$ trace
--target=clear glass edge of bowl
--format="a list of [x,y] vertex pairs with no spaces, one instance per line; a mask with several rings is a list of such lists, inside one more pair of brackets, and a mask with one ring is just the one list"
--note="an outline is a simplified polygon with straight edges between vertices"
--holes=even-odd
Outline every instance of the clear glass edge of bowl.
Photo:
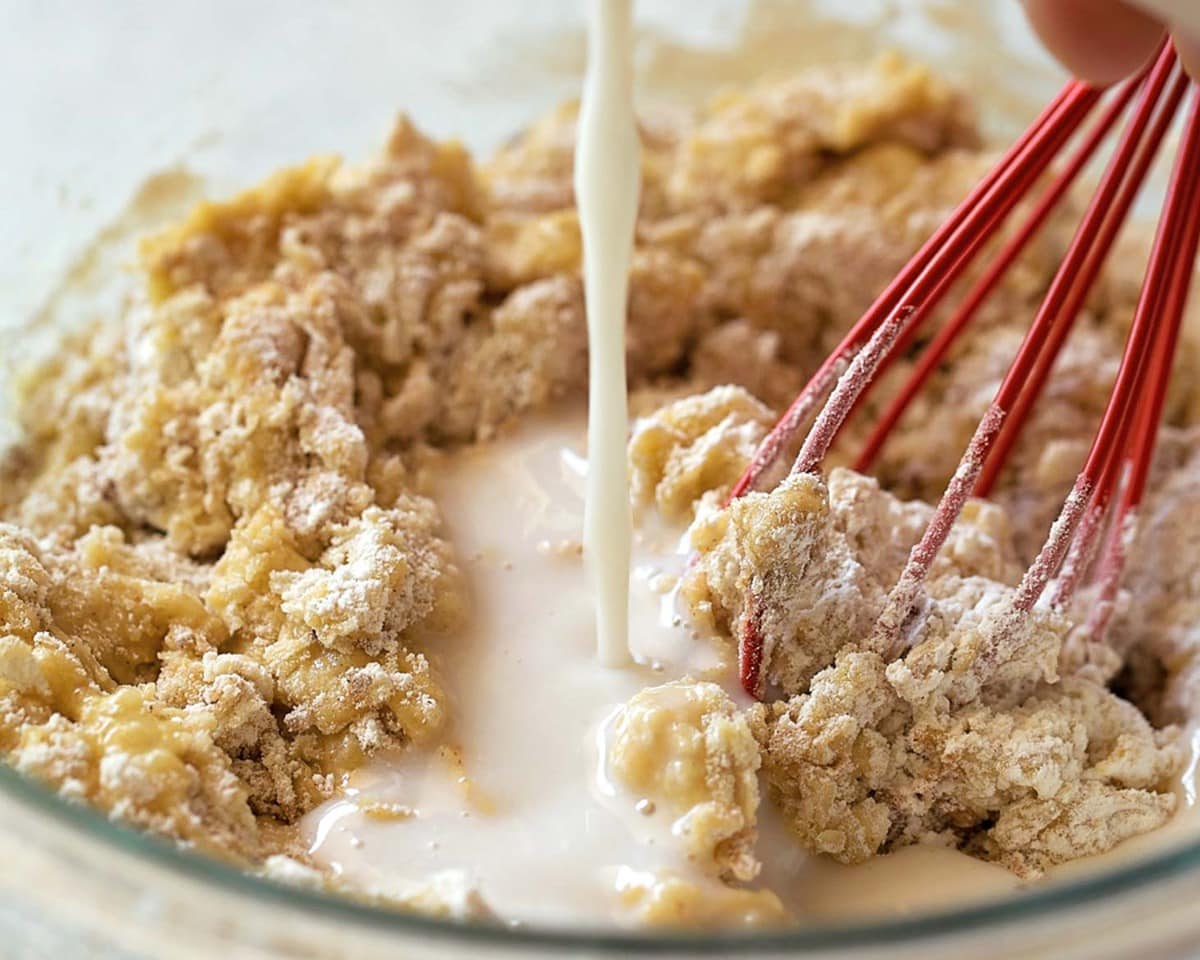
[[69,800],[0,761],[0,793],[104,845],[226,893],[243,893],[268,906],[301,910],[384,935],[433,938],[486,945],[548,950],[580,949],[622,955],[634,952],[663,956],[681,952],[704,955],[727,955],[732,949],[749,955],[782,951],[804,954],[878,946],[978,932],[1010,922],[1045,916],[1061,909],[1093,905],[1133,890],[1195,872],[1200,879],[1200,839],[1116,869],[966,907],[899,918],[852,923],[824,923],[767,932],[725,931],[647,933],[589,928],[568,930],[449,921],[356,901],[351,897],[283,883],[249,873],[216,859],[180,847],[163,838],[124,825],[83,804]]
[[142,860],[229,893],[245,893],[270,906],[307,910],[331,920],[352,923],[367,932],[440,939],[513,948],[574,949],[627,954],[631,951],[664,956],[677,952],[714,955],[726,954],[732,949],[752,954],[784,950],[801,953],[870,947],[976,932],[1012,921],[1036,918],[1063,908],[1091,905],[1129,891],[1200,870],[1200,840],[1114,870],[964,908],[920,914],[912,917],[850,924],[824,924],[764,932],[647,933],[590,929],[518,928],[445,920],[359,902],[347,896],[291,885],[255,875],[108,818],[95,809],[67,799],[0,762],[0,790],[19,803],[35,808],[38,813]]

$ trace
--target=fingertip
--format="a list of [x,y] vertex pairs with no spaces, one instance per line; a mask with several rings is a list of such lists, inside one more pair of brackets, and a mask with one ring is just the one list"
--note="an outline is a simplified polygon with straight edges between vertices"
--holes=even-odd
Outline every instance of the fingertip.
[[1108,85],[1129,76],[1145,65],[1160,44],[1164,31],[1162,25],[1150,17],[1116,0],[1023,0],[1029,21],[1049,50],[1077,77],[1097,86]]
[[1195,79],[1200,78],[1200,38],[1189,32],[1176,28],[1172,32],[1173,42],[1181,62],[1191,77]]

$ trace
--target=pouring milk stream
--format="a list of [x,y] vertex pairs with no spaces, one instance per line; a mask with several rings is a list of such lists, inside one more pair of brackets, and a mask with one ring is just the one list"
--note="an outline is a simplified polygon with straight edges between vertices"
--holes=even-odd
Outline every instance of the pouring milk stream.
[[580,115],[574,179],[583,242],[584,276],[589,348],[588,471],[584,528],[584,554],[595,597],[598,654],[601,663],[617,667],[629,662],[628,625],[629,562],[632,536],[626,445],[628,410],[626,390],[625,329],[629,271],[639,193],[639,144],[633,105],[631,0],[589,0],[588,64]]

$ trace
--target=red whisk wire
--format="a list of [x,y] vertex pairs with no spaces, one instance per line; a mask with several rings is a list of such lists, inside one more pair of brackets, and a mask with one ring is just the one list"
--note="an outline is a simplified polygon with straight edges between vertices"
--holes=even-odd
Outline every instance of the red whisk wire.
[[[1062,310],[1075,287],[1075,281],[1090,260],[1090,253],[1104,227],[1114,199],[1127,173],[1151,114],[1174,65],[1174,53],[1168,46],[1158,60],[1134,116],[1106,170],[1104,177],[1077,230],[1037,314],[1018,349],[1016,356],[993,401],[1006,422],[1030,378],[1038,369],[1038,358],[1047,354],[1047,347],[1058,348],[1068,333],[1074,318]],[[981,453],[978,471],[982,474],[993,444],[989,443]],[[1111,240],[1120,224],[1118,219],[1107,239]]]
[[1031,161],[1031,145],[1042,144],[1042,152],[1048,155],[1044,143],[1057,133],[1064,137],[1076,128],[1100,94],[1077,81],[1071,81],[1065,86],[1023,135],[925,243],[901,272],[880,295],[821,366],[762,443],[751,462],[731,492],[730,499],[736,499],[755,487],[756,482],[778,460],[785,448],[837,378],[839,367],[848,362],[848,357],[866,343],[930,264],[943,250],[946,243],[977,210],[979,203],[991,194],[999,181],[1012,174],[1013,168]]
[[[894,654],[898,648],[900,631],[910,613],[926,575],[977,482],[1012,407],[1055,329],[1068,326],[1062,307],[1070,294],[1075,276],[1086,262],[1091,244],[1103,224],[1109,207],[1128,170],[1158,99],[1174,67],[1174,53],[1167,47],[1156,63],[1134,114],[1106,171],[1100,187],[1075,234],[1063,262],[1000,387],[975,432],[924,533],[910,553],[909,559],[890,595],[873,637],[873,646]],[[1070,502],[1067,522],[1072,533],[1086,504],[1086,497],[1080,503]]]
[[888,323],[881,325],[864,349],[875,362],[853,366],[842,377],[814,422],[792,468],[793,473],[813,472],[823,458],[858,396],[876,372],[878,364],[907,326],[920,318],[947,290],[994,230],[1019,201],[1027,188],[1049,166],[1057,152],[1082,121],[1100,96],[1099,91],[1085,88],[1065,103],[1060,123],[1049,124],[1032,137],[1016,161],[998,177],[976,206],[953,232],[904,294],[899,304],[888,315]]
[[[1139,141],[1161,88],[1154,89],[1154,76],[1125,135],[1109,169],[1115,173],[1112,184],[1103,181],[1079,230],[1080,236],[1095,226],[1095,235],[1088,239],[1080,263],[1073,262],[1069,251],[1060,275],[1070,266],[1074,273],[1065,273],[1065,291],[1056,306],[1057,316],[1044,343],[1040,344],[1036,361],[1023,382],[1018,383],[1019,394],[1008,413],[1005,424],[976,484],[974,495],[984,497],[990,493],[1033,406],[1043,390],[1051,369],[1078,317],[1082,306],[1143,184],[1162,141],[1175,115],[1188,85],[1187,76],[1179,71],[1143,143]],[[1173,55],[1164,65],[1163,83],[1174,66]],[[1136,154],[1131,161],[1124,152],[1128,142],[1128,154]],[[1090,222],[1094,211],[1096,223]]]
[[[885,605],[867,645],[890,657],[902,652],[904,633],[929,569],[972,492],[985,496],[994,484],[1139,193],[1190,84],[1177,65],[1174,49],[1165,41],[1152,66],[1118,90],[1095,123],[935,336],[867,439],[855,466],[867,468],[922,386],[1075,181],[1136,95],[1136,106],[1028,331]],[[1140,294],[1112,390],[1084,464],[1038,555],[1017,588],[1011,605],[1014,616],[1030,611],[1058,572],[1051,606],[1063,607],[1093,565],[1099,593],[1086,628],[1100,634],[1108,620],[1149,471],[1200,237],[1200,105],[1193,105],[1174,167]],[[791,471],[815,472],[845,422],[880,373],[915,341],[922,323],[1078,129],[1102,94],[1073,81],[1057,97],[925,244],[845,336],[768,435],[729,496],[732,500],[755,488],[811,416],[812,422]],[[762,610],[751,597],[741,630],[739,661],[743,686],[754,696],[762,692],[764,661]],[[1107,522],[1102,557],[1093,562]]]
[[[1087,504],[1094,496],[1109,497],[1112,489],[1101,489],[1102,483],[1115,484],[1119,472],[1108,463],[1129,442],[1129,434],[1139,419],[1154,425],[1146,442],[1146,459],[1140,470],[1147,470],[1161,408],[1139,417],[1135,412],[1134,401],[1147,386],[1147,378],[1158,364],[1153,358],[1163,347],[1162,328],[1180,324],[1186,293],[1177,277],[1184,261],[1189,279],[1195,254],[1192,236],[1196,228],[1195,201],[1195,180],[1200,171],[1200,123],[1194,106],[1182,146],[1173,171],[1159,225],[1152,247],[1143,288],[1125,346],[1113,390],[1083,468],[1071,494],[1040,553],[1020,583],[1014,603],[1018,610],[1031,610],[1061,562]],[[1111,534],[1122,539],[1123,516],[1113,521]]]
[[[1097,545],[1108,511],[1110,497],[1121,477],[1120,470],[1125,462],[1115,448],[1108,451],[1093,494],[1079,524],[1061,568],[1050,603],[1055,609],[1062,609],[1070,600],[1095,556]],[[1186,76],[1181,74],[1176,80],[1137,163],[1147,166],[1167,129],[1189,84]],[[1124,208],[1118,214],[1124,219],[1137,187],[1128,180],[1123,188],[1127,194],[1115,205]],[[988,467],[995,467],[992,476],[987,484],[982,476],[976,489],[978,495],[987,496],[1000,464],[989,461]],[[1161,308],[1162,290],[1156,286],[1149,294],[1157,299],[1148,307],[1155,313]],[[1149,407],[1144,405],[1138,411],[1139,417],[1144,418],[1149,414]],[[1007,451],[998,449],[992,456],[1002,458]],[[1080,303],[1086,291],[1075,296]],[[1144,168],[1137,179],[1144,178]],[[996,447],[1004,441],[1003,435]],[[1096,265],[1088,282],[1093,278]]]
[[1200,244],[1200,103],[1194,101],[1179,161],[1183,191],[1179,201],[1175,229],[1163,245],[1163,257],[1167,260],[1165,290],[1158,298],[1156,336],[1143,366],[1142,386],[1150,391],[1149,401],[1141,403],[1132,419],[1132,446],[1124,461],[1126,465],[1126,479],[1114,517],[1097,579],[1099,588],[1085,628],[1092,637],[1101,638],[1110,620],[1128,548],[1136,531],[1137,514],[1150,472],[1157,436],[1163,413],[1174,356],[1193,276],[1193,266]]
[[[913,372],[879,418],[853,465],[856,471],[865,472],[874,461],[890,432],[901,418],[958,337],[974,318],[979,308],[1054,209],[1108,134],[1138,88],[1140,80],[1134,79],[1124,85],[1116,98],[1111,102],[1082,145],[1039,200],[1033,212],[1023,226],[1007,242],[949,319],[921,353]],[[880,369],[880,374],[901,354],[911,341],[910,336],[902,339],[895,351],[886,358]],[[914,334],[919,330],[915,324],[909,331]]]
[[[1163,311],[1167,331],[1160,336],[1147,376],[1153,394],[1151,402],[1140,407],[1134,452],[1131,458],[1132,470],[1125,497],[1128,507],[1136,507],[1140,502],[1150,470],[1155,439],[1165,405],[1167,390],[1183,316],[1190,288],[1200,232],[1200,186],[1193,180],[1185,207],[1188,212],[1181,217],[1185,225],[1181,230],[1184,234],[1178,248],[1178,257]],[[1196,116],[1198,109],[1194,104],[1192,123],[1199,123]],[[1195,165],[1200,168],[1200,160],[1194,160]]]

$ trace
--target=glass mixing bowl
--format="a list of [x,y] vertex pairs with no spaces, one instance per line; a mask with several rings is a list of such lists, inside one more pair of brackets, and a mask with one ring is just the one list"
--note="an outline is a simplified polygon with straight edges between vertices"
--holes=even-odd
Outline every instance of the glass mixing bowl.
[[[175,215],[202,194],[219,195],[310,153],[341,149],[360,157],[381,137],[395,109],[406,108],[424,129],[486,151],[546,107],[575,94],[583,66],[582,5],[456,0],[434,4],[387,0],[345,0],[338,4],[167,0],[81,6],[68,0],[4,5],[0,45],[0,115],[10,119],[0,187],[8,228],[0,233],[0,370],[6,378],[74,324],[110,309],[125,287],[133,237]],[[263,881],[108,821],[0,767],[0,956],[33,960],[74,956],[112,960],[138,958],[450,958],[546,955],[633,956],[1031,957],[1186,956],[1200,953],[1200,841],[1182,843],[1110,870],[986,903],[943,911],[800,928],[781,933],[677,935],[462,926],[385,910],[318,892]],[[884,47],[908,51],[969,88],[986,87],[984,128],[996,138],[1011,137],[1062,80],[1027,32],[1016,3],[782,0],[638,0],[640,97],[692,101],[720,85],[815,63],[867,56]]]

